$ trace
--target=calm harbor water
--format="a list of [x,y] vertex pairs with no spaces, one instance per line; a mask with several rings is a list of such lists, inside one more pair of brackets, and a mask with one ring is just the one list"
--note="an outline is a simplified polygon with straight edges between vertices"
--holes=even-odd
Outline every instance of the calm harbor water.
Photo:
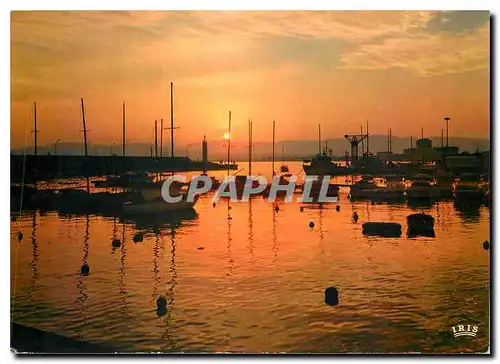
[[[487,207],[456,207],[452,200],[421,207],[409,207],[406,203],[392,204],[348,201],[348,188],[341,188],[338,211],[331,204],[322,209],[311,203],[301,213],[299,203],[278,203],[280,210],[275,212],[271,203],[258,196],[248,202],[232,203],[228,218],[227,202],[221,201],[213,208],[209,195],[200,197],[194,213],[167,219],[126,220],[92,215],[75,216],[25,211],[16,222],[11,222],[11,293],[14,321],[51,332],[113,348],[119,351],[292,352],[342,353],[347,352],[485,352],[489,344],[490,255],[482,247],[482,242],[490,239],[490,213]],[[435,217],[435,238],[407,238],[406,233],[406,215],[423,211]],[[361,224],[368,221],[391,221],[403,224],[402,238],[363,237]],[[477,337],[453,337],[451,327],[458,324],[479,326]],[[324,290],[331,285],[339,289],[339,306],[324,304]],[[164,316],[157,316],[156,301],[159,294],[167,297],[168,309]],[[253,172],[270,175],[270,162],[254,163]],[[80,276],[80,267],[86,261],[90,266],[90,276]],[[138,231],[144,235],[144,241],[135,243],[132,238]],[[288,163],[292,173],[300,171],[300,163]],[[121,238],[121,248],[112,248],[112,238]],[[361,217],[356,224],[352,220],[353,210]],[[24,238],[18,243],[17,230],[23,231]],[[222,170],[212,175],[225,175]]]

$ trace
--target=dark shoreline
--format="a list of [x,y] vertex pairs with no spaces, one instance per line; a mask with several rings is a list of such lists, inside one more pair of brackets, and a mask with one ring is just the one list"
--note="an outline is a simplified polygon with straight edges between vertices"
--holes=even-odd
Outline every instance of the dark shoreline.
[[84,342],[44,331],[16,323],[11,323],[11,333],[10,344],[11,350],[16,356],[35,355],[68,354],[114,354],[115,350],[98,345]]

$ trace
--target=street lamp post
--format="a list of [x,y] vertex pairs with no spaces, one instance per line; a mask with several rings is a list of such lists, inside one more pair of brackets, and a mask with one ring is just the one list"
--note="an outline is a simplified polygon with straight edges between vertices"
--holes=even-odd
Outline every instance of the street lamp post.
[[110,146],[110,153],[109,151],[111,157],[112,155],[113,157],[113,146],[115,145],[114,141]]

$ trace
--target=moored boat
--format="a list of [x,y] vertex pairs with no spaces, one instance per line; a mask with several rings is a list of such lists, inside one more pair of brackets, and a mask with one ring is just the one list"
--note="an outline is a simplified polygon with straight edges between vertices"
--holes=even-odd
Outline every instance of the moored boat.
[[412,214],[407,216],[408,231],[408,235],[423,235],[430,236],[428,235],[434,236],[434,218],[430,215],[422,213]]
[[138,214],[140,215],[179,211],[193,209],[200,195],[195,195],[192,201],[187,201],[188,194],[183,189],[184,184],[176,181],[173,181],[170,186],[169,193],[172,198],[181,196],[181,200],[177,202],[166,202],[161,195],[162,183],[149,183],[135,188],[141,198],[139,201],[131,202],[127,202],[122,205],[122,211],[124,215],[134,214]]
[[322,154],[318,154],[314,157],[312,159],[303,161],[303,168],[304,172],[308,175],[319,175],[317,176],[332,175],[330,176],[345,174],[348,168],[342,167],[332,161],[332,158],[326,154],[326,148]]
[[440,196],[439,191],[434,188],[431,183],[428,179],[419,178],[412,182],[411,186],[406,190],[406,194],[408,199],[438,199]]
[[361,179],[350,186],[350,197],[355,199],[356,198],[367,198],[373,194],[371,194],[377,187],[371,175],[363,175]]
[[476,175],[472,174],[463,174],[455,185],[453,193],[456,202],[469,202],[481,200],[483,198],[484,192],[479,184],[479,179]]
[[364,235],[378,236],[385,237],[400,237],[402,232],[401,224],[397,223],[383,222],[367,222],[362,225]]
[[138,184],[148,183],[153,181],[153,178],[147,173],[130,172],[122,175],[113,176],[109,176],[104,180],[96,180],[92,181],[95,187],[131,187]]

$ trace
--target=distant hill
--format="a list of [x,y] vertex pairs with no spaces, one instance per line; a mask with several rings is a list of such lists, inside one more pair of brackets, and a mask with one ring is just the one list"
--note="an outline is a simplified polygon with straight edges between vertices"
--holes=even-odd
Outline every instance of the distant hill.
[[[284,144],[284,159],[297,159],[308,158],[318,153],[318,141],[310,140],[286,140]],[[460,137],[452,137],[448,140],[450,145],[458,146],[461,152],[465,151],[472,152],[478,149],[482,151],[490,149],[490,140]],[[227,159],[227,153],[226,140],[208,141],[208,151],[209,159],[214,161]],[[175,156],[186,156],[186,150],[188,156],[195,161],[201,159],[202,143],[187,146],[179,141],[175,150]],[[254,141],[253,160],[269,160],[272,156],[272,143]],[[126,145],[126,156],[150,156],[152,145],[145,143],[131,143]],[[67,155],[83,155],[83,143],[73,142],[59,142],[58,147],[58,154]],[[327,139],[328,148],[332,150],[333,156],[343,156],[346,151],[350,151],[350,144],[344,139]],[[238,161],[249,159],[247,143],[232,142],[231,159]],[[370,137],[370,151],[375,153],[387,150],[387,136],[375,135]],[[392,137],[392,147],[393,153],[402,153],[404,149],[410,147],[410,137]],[[90,155],[110,155],[110,145],[96,144],[90,144],[88,150]],[[38,154],[54,154],[54,145],[44,145],[38,147]],[[280,161],[282,148],[281,141],[277,141],[275,147],[275,159]],[[115,145],[111,148],[113,153],[121,156],[122,150],[121,145]],[[434,146],[441,146],[441,137],[431,137]],[[164,157],[170,155],[169,145],[165,142],[163,150]],[[12,154],[22,154],[24,150],[12,150]],[[28,155],[34,152],[31,147],[27,151]],[[157,152],[160,154],[160,147]],[[415,138],[413,142],[415,147]]]

